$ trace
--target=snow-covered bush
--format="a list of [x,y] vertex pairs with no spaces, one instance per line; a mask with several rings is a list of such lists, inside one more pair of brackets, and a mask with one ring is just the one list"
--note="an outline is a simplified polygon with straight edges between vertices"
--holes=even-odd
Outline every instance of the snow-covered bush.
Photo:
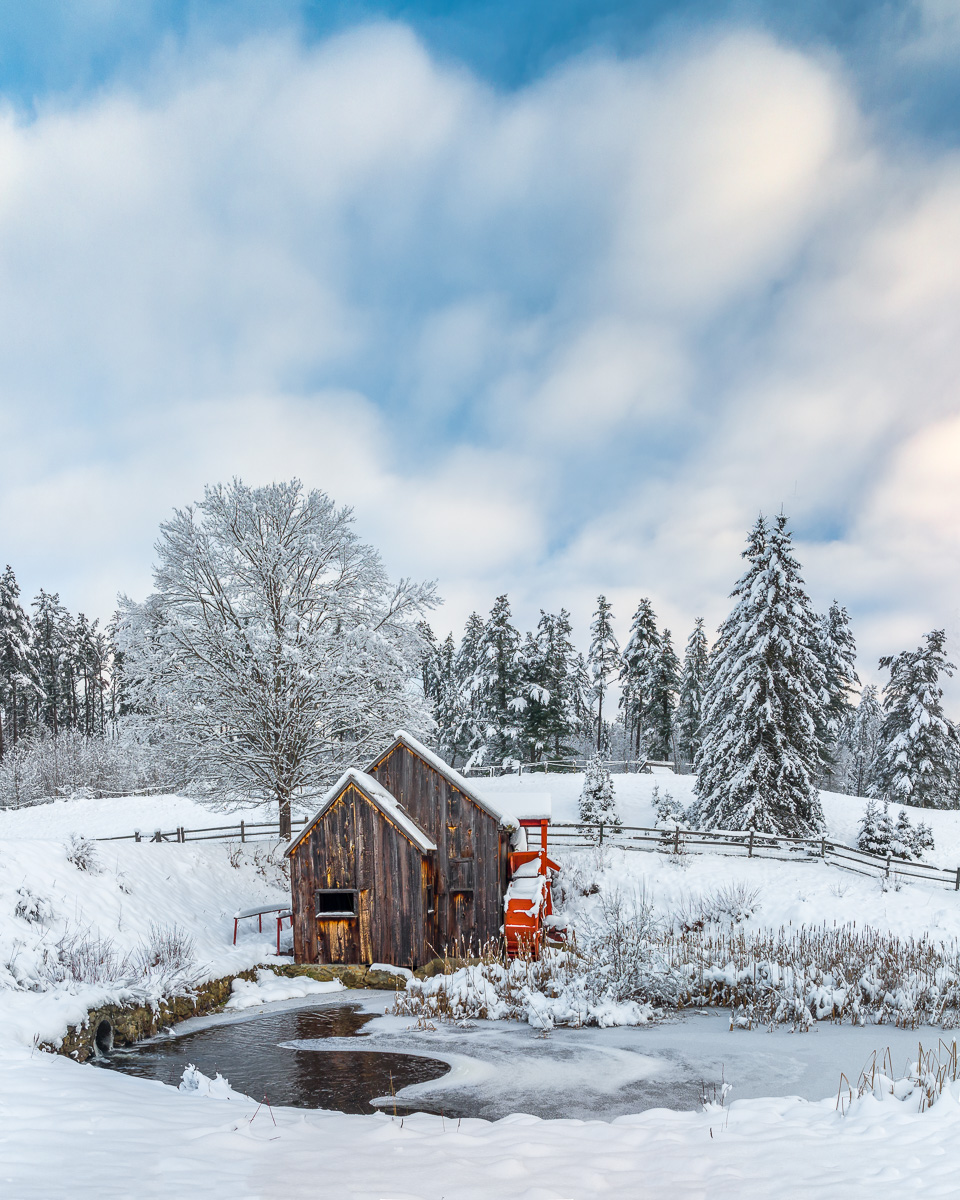
[[162,747],[144,738],[134,717],[118,724],[116,737],[88,736],[75,729],[63,730],[56,735],[46,734],[20,738],[0,763],[0,807],[20,807],[50,798],[102,796],[177,790],[186,782],[184,767],[170,747]]
[[24,885],[17,889],[17,902],[15,908],[15,916],[31,924],[47,925],[53,920],[54,912],[53,907],[47,898],[38,896],[28,887]]
[[601,756],[597,754],[587,763],[579,805],[580,822],[605,825],[619,828],[622,823],[616,808],[616,800],[612,777]]
[[758,906],[760,891],[741,881],[720,886],[710,893],[684,897],[678,905],[674,915],[673,927],[682,932],[702,931],[708,925],[737,925],[753,916]]
[[78,834],[72,834],[65,847],[67,860],[79,870],[95,875],[100,874],[101,869],[98,851],[92,842]]
[[131,965],[136,973],[145,977],[157,976],[167,978],[181,974],[193,966],[195,959],[195,946],[193,938],[184,930],[176,925],[151,924],[150,936],[146,942],[142,942],[132,956]]

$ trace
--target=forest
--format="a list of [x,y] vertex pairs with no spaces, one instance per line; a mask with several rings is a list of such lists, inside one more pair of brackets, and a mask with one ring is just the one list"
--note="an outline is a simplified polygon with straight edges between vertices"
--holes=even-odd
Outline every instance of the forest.
[[613,770],[639,770],[651,760],[697,776],[697,822],[706,827],[806,833],[823,828],[817,792],[823,789],[929,807],[960,806],[960,736],[943,710],[941,678],[952,673],[942,628],[928,632],[918,647],[883,657],[884,686],[860,685],[848,611],[836,600],[818,614],[806,590],[786,517],[758,518],[747,537],[743,571],[731,593],[731,612],[711,639],[702,618],[695,620],[680,653],[647,597],[640,597],[621,642],[610,602],[601,594],[581,650],[569,611],[541,612],[536,628],[523,634],[514,624],[507,594],[496,597],[487,617],[472,613],[461,636],[438,638],[427,616],[438,600],[432,585],[389,580],[376,550],[357,540],[350,512],[296,481],[255,489],[236,482],[206,489],[204,501],[177,512],[161,529],[154,593],[141,603],[122,596],[108,625],[69,613],[55,593],[42,590],[26,605],[10,565],[0,577],[0,805],[18,805],[53,796],[187,789],[220,804],[275,802],[288,820],[291,802],[321,793],[346,765],[369,758],[400,725],[423,737],[459,770],[498,773],[532,765],[547,770],[583,770],[593,758]]

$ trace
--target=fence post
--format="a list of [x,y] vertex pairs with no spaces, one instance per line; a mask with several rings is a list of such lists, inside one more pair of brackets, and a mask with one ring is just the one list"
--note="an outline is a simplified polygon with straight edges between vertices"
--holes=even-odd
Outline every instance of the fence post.
[[824,834],[821,839],[821,857],[825,859],[826,853],[826,839]]
[[158,843],[162,843],[162,835],[160,830],[158,829],[151,840]]
[[678,824],[675,828],[674,847],[675,854],[679,855],[680,851],[680,829]]
[[749,833],[748,854],[748,858],[752,858],[753,853],[754,841],[754,831],[752,828]]
[[956,875],[955,890],[960,892],[960,867],[958,867]]
[[[135,842],[139,843],[141,840],[141,835],[139,830],[135,830],[134,837]],[[958,879],[960,879],[960,869],[958,869]]]
[[885,874],[888,879],[890,875],[891,855],[889,852],[886,857],[886,865]]
[[245,822],[241,818],[240,825],[240,838],[241,842],[245,842]]
[[603,833],[604,827],[602,821],[599,825],[599,844],[602,844],[603,840]]

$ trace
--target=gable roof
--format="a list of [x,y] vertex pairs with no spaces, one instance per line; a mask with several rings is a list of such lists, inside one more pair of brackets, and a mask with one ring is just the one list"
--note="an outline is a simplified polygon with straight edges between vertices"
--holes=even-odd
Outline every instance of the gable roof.
[[285,852],[287,856],[301,843],[327,810],[350,785],[354,786],[390,820],[406,838],[424,853],[436,851],[437,846],[400,806],[398,801],[374,777],[350,767],[325,796],[313,817],[292,839]]
[[514,815],[501,809],[487,798],[483,798],[476,792],[462,775],[433,752],[405,731],[397,730],[394,741],[387,750],[380,754],[368,768],[370,772],[388,757],[398,746],[403,745],[443,777],[482,810],[499,822],[500,825],[508,829],[519,829],[519,822]]

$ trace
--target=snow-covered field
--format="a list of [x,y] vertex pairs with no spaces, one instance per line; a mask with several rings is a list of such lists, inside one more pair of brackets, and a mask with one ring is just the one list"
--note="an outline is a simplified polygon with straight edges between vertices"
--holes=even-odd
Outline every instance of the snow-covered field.
[[[558,822],[575,822],[579,820],[578,803],[583,783],[583,773],[545,773],[527,770],[521,776],[509,775],[491,779],[479,777],[470,780],[471,784],[481,795],[488,793],[508,808],[510,795],[541,794],[548,793],[552,803],[552,820]],[[617,774],[613,776],[618,811],[624,826],[653,827],[656,820],[651,800],[653,789],[658,786],[661,793],[669,792],[685,807],[694,799],[694,775]],[[921,810],[907,807],[905,811],[914,824],[920,816],[931,826],[935,840],[935,849],[924,859],[934,865],[954,869],[960,865],[960,819],[955,811]],[[866,800],[824,790],[820,796],[827,824],[827,838],[854,847]],[[903,805],[890,804],[890,819],[895,821]]]
[[[197,1194],[411,1200],[552,1200],[609,1197],[864,1197],[953,1196],[960,1167],[960,1094],[955,1086],[926,1112],[918,1113],[916,1100],[864,1098],[842,1117],[832,1097],[812,1102],[791,1097],[736,1099],[721,1110],[679,1112],[657,1109],[607,1122],[516,1117],[458,1122],[425,1115],[393,1119],[262,1107],[220,1088],[182,1091],[37,1052],[33,1042],[54,1036],[88,1006],[116,993],[105,983],[27,990],[31,971],[42,975],[44,950],[78,931],[112,942],[117,956],[134,956],[158,924],[177,925],[192,938],[203,974],[212,977],[269,959],[273,933],[248,922],[235,949],[231,944],[234,909],[286,895],[261,846],[238,858],[230,846],[215,842],[183,845],[101,843],[97,870],[82,870],[68,860],[65,843],[72,832],[93,836],[230,821],[179,798],[116,801],[77,801],[0,814],[0,1180],[3,1193],[17,1200],[52,1197],[164,1197]],[[877,883],[817,862],[787,863],[691,855],[681,867],[652,854],[609,854],[596,865],[666,908],[737,879],[760,891],[749,927],[855,920],[903,935],[932,931],[946,940],[960,935],[960,896],[916,883],[883,893]],[[689,779],[615,776],[624,823],[651,825],[650,793],[656,781],[686,803]],[[575,819],[579,777],[529,777],[480,782],[490,792],[551,791],[555,820]],[[837,1057],[835,1074],[821,1064],[822,1079],[858,1072],[871,1052],[888,1044],[882,1028],[846,1029],[842,1039],[823,1041]],[[786,1038],[817,1039],[834,1031],[816,1028],[808,1034],[731,1032],[731,1061],[755,1049],[758,1063]],[[824,799],[832,838],[851,840],[863,802],[828,794]],[[932,813],[938,862],[960,862],[960,821],[955,813]],[[608,1035],[625,1055],[649,1056],[654,1046],[642,1030],[583,1030],[600,1045]],[[37,920],[15,915],[25,891],[47,905]],[[519,1055],[530,1028],[510,1025],[509,1036]]]

